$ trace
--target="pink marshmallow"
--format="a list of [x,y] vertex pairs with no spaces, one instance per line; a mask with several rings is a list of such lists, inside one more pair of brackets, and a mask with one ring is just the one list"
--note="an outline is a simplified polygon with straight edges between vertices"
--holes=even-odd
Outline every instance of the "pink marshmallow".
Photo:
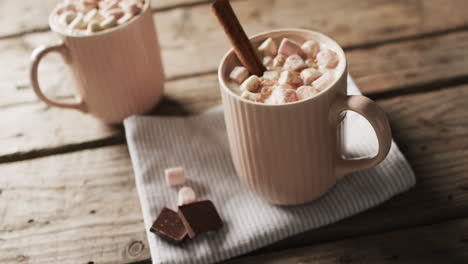
[[301,56],[297,55],[292,55],[287,58],[284,64],[284,68],[293,71],[300,71],[306,68],[307,68],[307,66]]
[[301,49],[307,56],[309,58],[314,59],[319,51],[320,49],[318,42],[314,40],[308,40],[302,44]]
[[297,93],[298,100],[301,100],[309,98],[318,93],[319,93],[319,90],[314,87],[310,86],[300,86],[296,91],[296,95]]
[[320,65],[330,69],[335,68],[338,63],[338,58],[337,54],[333,51],[328,49],[320,51],[317,55],[317,63]]
[[182,185],[183,184],[186,182],[185,171],[186,170],[182,167],[175,167],[173,168],[169,168],[164,171],[167,184],[170,186]]
[[279,47],[278,52],[280,54],[287,55],[285,56],[297,55],[297,54],[301,55],[302,53],[302,51],[299,44],[298,43],[293,41],[286,38],[283,38]]
[[237,83],[237,84],[241,84],[249,75],[249,73],[245,67],[240,66],[236,66],[232,71],[229,76],[231,80]]

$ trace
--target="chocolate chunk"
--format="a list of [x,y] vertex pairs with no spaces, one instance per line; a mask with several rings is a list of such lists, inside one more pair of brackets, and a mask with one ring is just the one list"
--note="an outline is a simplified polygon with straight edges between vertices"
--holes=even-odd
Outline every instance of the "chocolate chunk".
[[178,213],[187,231],[190,238],[193,238],[198,235],[206,232],[219,230],[223,225],[223,223],[215,207],[212,202],[208,200],[198,201],[182,205],[178,207],[179,209]]
[[187,231],[178,214],[174,211],[165,207],[164,207],[151,227],[150,231],[157,234],[163,238],[169,241],[173,242],[178,243],[182,242],[187,234]]

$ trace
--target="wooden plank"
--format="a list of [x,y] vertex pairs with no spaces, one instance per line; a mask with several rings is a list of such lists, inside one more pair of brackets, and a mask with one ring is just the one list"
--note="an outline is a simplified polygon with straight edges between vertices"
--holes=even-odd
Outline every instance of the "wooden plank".
[[[363,92],[369,94],[380,93],[417,86],[424,89],[433,82],[467,77],[468,59],[468,32],[460,32],[440,36],[389,44],[371,48],[352,50],[347,52],[350,71]],[[36,45],[53,42],[54,37],[50,34],[39,33],[41,34],[30,34],[23,37],[0,41],[0,49],[9,51],[0,54],[0,60],[5,62],[10,66],[0,73],[0,106],[28,103],[38,101],[27,81],[27,62],[31,51]],[[71,95],[73,86],[69,80],[67,71],[59,55],[51,55],[41,65],[40,70],[41,82],[47,94],[62,97]],[[196,85],[198,81],[194,81],[190,86]]]
[[399,231],[376,235],[343,240],[335,242],[282,251],[263,255],[244,258],[226,262],[230,264],[242,263],[243,264],[257,263],[270,264],[297,264],[295,263],[326,264],[334,263],[345,264],[355,263],[366,264],[376,263],[385,264],[395,263],[404,264],[413,264],[417,263],[432,264],[449,263],[460,264],[468,262],[468,238],[466,234],[468,233],[468,219],[451,221],[435,225],[420,227]]
[[147,242],[131,166],[126,147],[121,146],[102,148],[98,150],[91,150],[16,163],[1,166],[0,184],[1,188],[0,213],[1,220],[0,237],[0,263],[124,263],[149,258]]
[[[362,50],[352,50],[348,52],[349,68],[359,86],[367,94],[376,94],[407,89],[419,85],[423,90],[431,87],[424,84],[467,76],[468,60],[468,32],[461,32],[442,36],[418,40],[400,42]],[[18,70],[18,74],[0,73],[1,86],[0,93],[0,105],[5,117],[0,122],[3,128],[0,132],[0,142],[5,147],[0,150],[0,156],[12,156],[27,152],[36,152],[42,149],[52,149],[74,144],[106,139],[113,136],[122,137],[120,131],[104,126],[92,118],[73,111],[45,107],[43,103],[37,103],[37,99],[29,86],[23,87],[15,85],[15,78],[22,78]],[[186,110],[193,113],[202,111],[220,102],[217,79],[215,74],[204,75],[167,82],[166,95],[173,98]],[[40,70],[45,78],[44,85],[48,93],[64,97],[71,94],[70,87],[67,83],[66,72],[56,63],[60,58],[54,57]],[[22,47],[30,47],[44,40],[42,34],[31,34],[23,38],[25,42],[3,47],[11,52],[0,54],[10,61],[12,68],[24,66],[24,62],[19,60]],[[156,112],[164,110],[161,106]],[[48,137],[52,134],[59,135]]]
[[[0,3],[0,26],[0,38],[29,32],[40,31],[48,30],[48,17],[51,11],[60,0],[23,1],[8,0],[2,0]],[[150,0],[152,8],[157,10],[160,9],[168,9],[183,5],[188,5],[200,2],[205,2],[207,1],[195,0]]]
[[[269,2],[269,0],[235,2],[234,7],[249,34],[281,27],[295,27],[312,28],[325,32],[336,39],[346,47],[413,36],[417,34],[425,34],[437,30],[442,31],[467,24],[462,7],[465,0],[455,0],[449,5],[443,4],[442,0],[408,1],[343,0],[318,2],[303,0]],[[208,5],[199,5],[159,12],[154,15],[162,48],[162,52],[167,77],[183,76],[215,71],[221,57],[229,47],[228,43],[217,23],[209,12]],[[379,67],[373,68],[387,70],[386,62],[390,56],[395,62],[391,75],[381,76],[376,73],[365,82],[372,84],[377,77],[386,79],[387,84],[386,89],[397,80],[411,83],[425,77],[427,72],[432,73],[446,74],[450,77],[458,74],[465,65],[458,65],[466,62],[465,36],[455,35],[454,39],[435,38],[430,41],[418,41],[413,47],[403,44],[403,51],[397,50],[375,49],[369,55],[384,57],[374,62]],[[51,32],[45,32],[0,40],[0,49],[9,51],[0,54],[0,60],[10,66],[0,73],[0,94],[0,104],[16,99],[30,100],[34,97],[26,88],[15,94],[3,95],[16,89],[16,83],[27,83],[27,62],[32,49],[41,44],[53,43],[58,40]],[[43,66],[43,86],[55,92],[64,81],[64,69],[60,61],[51,59]],[[446,67],[431,69],[433,63],[450,66],[457,63],[454,73],[447,73]],[[365,68],[350,69],[360,74],[373,71]],[[365,64],[367,60],[364,55],[359,61]],[[16,1],[17,6],[25,1]],[[458,49],[450,49],[455,44]],[[307,19],[295,19],[303,16]],[[456,56],[462,56],[457,61]],[[371,89],[378,91],[378,87]],[[296,6],[303,7],[297,10]],[[400,72],[397,67],[402,67]]]
[[[114,146],[4,164],[0,165],[0,184],[1,188],[0,213],[2,227],[0,231],[0,263],[26,258],[31,263],[49,263],[57,260],[66,263],[86,263],[91,260],[97,263],[123,263],[126,250],[132,241],[142,241],[145,247],[132,261],[149,257],[143,232],[137,197],[135,193],[130,163],[126,146]],[[409,227],[422,224],[430,224],[461,217],[467,217],[468,205],[468,110],[465,106],[468,93],[467,85],[432,92],[399,97],[378,102],[390,116],[395,137],[415,170],[418,180],[417,186],[410,191],[368,212],[328,227],[286,240],[269,248],[270,251],[296,246]],[[192,101],[191,107],[196,109],[201,103]]]

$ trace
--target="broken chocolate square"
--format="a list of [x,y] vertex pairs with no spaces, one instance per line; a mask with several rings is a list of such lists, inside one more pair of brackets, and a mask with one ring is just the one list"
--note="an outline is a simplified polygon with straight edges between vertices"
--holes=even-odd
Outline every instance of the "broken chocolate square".
[[169,241],[173,242],[178,243],[182,242],[187,234],[187,231],[178,214],[174,211],[165,207],[164,207],[151,227],[150,231],[159,235],[163,238]]
[[208,200],[198,201],[182,205],[178,207],[179,209],[178,213],[182,222],[186,229],[190,238],[193,238],[198,235],[206,232],[219,230],[223,225],[223,223],[215,207],[212,202]]

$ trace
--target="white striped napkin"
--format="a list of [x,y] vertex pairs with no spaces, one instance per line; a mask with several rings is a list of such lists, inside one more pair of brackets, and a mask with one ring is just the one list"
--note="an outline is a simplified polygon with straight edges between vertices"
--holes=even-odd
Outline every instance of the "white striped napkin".
[[[200,115],[188,117],[156,117],[134,116],[124,121],[126,135],[133,166],[153,263],[212,263],[246,253],[293,235],[329,224],[371,208],[408,189],[415,184],[415,177],[409,165],[394,143],[387,158],[377,167],[349,175],[342,180],[330,192],[320,199],[305,205],[289,207],[274,206],[263,201],[241,185],[231,162],[221,106]],[[191,185],[201,199],[209,199],[213,201],[225,223],[224,227],[217,233],[199,237],[180,246],[170,244],[149,232],[149,228],[163,206],[176,209],[177,189],[168,187],[164,181],[163,169],[175,166],[185,166]],[[369,124],[362,117],[348,112],[348,122],[346,130],[347,148],[352,155],[365,155],[377,149],[375,140],[368,142],[375,135]],[[349,94],[358,94],[359,92],[353,81],[349,79]]]

